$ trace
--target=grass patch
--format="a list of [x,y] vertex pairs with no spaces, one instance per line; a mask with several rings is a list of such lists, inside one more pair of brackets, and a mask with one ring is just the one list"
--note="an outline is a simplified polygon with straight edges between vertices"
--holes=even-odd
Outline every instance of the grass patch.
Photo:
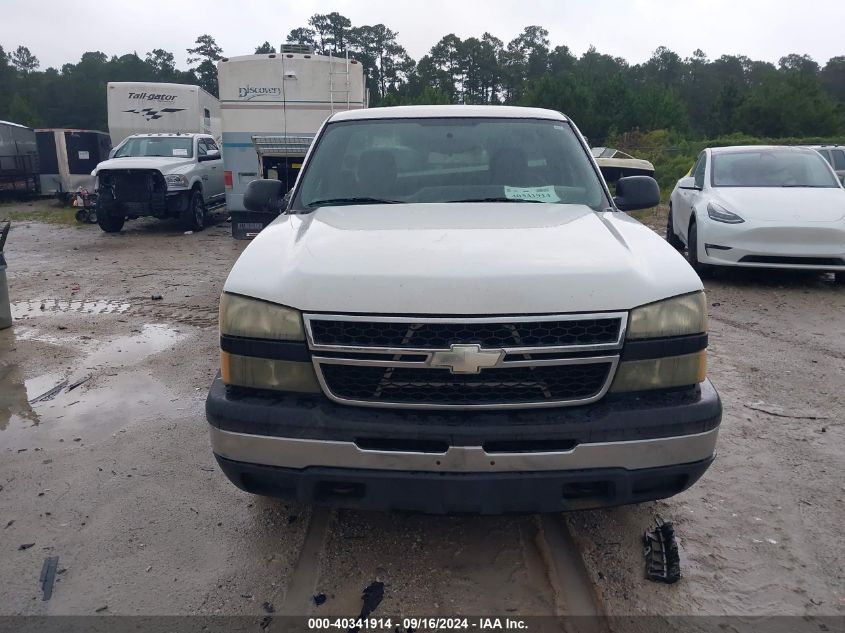
[[76,207],[60,207],[55,200],[35,200],[33,201],[19,201],[0,204],[0,222],[8,220],[13,222],[28,221],[33,221],[52,224],[79,226],[85,226],[75,221]]

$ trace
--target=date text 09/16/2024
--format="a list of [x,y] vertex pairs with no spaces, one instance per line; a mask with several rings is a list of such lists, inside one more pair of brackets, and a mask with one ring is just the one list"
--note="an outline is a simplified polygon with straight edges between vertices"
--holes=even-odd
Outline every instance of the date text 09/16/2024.
[[482,631],[505,630],[525,630],[529,627],[522,618],[506,617],[449,618],[439,617],[406,617],[398,618],[308,618],[308,630],[341,630],[345,631],[356,628],[362,631],[395,631],[394,627],[401,622],[402,630],[475,630]]

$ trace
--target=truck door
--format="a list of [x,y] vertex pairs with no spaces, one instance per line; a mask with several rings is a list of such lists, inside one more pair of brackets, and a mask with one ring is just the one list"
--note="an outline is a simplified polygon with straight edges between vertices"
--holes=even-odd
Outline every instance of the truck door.
[[208,177],[204,182],[207,198],[219,197],[225,195],[225,189],[223,163],[219,148],[211,138],[200,138],[198,142],[198,157],[207,157],[210,150],[219,153],[216,159],[207,158],[202,161],[204,175]]

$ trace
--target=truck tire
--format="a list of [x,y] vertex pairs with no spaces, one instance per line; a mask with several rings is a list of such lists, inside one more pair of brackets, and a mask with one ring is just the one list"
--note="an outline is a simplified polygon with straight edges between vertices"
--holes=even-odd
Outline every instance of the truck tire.
[[122,211],[118,211],[114,208],[119,205],[117,205],[110,193],[102,192],[98,199],[96,214],[97,222],[100,227],[104,232],[111,233],[120,232],[125,222],[125,216]]
[[834,279],[836,284],[843,285],[845,285],[845,271],[836,271],[834,274]]
[[191,194],[187,206],[180,211],[180,223],[183,230],[190,231],[200,231],[204,229],[206,211],[203,199],[202,194],[199,190],[194,190]]

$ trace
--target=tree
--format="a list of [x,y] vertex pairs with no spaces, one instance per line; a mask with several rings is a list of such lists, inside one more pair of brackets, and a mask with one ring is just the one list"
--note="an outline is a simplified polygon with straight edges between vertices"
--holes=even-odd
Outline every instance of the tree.
[[37,57],[31,53],[27,47],[21,45],[17,47],[17,49],[9,55],[9,59],[14,67],[22,74],[26,75],[34,71],[39,67],[40,63]]
[[9,118],[14,122],[30,127],[39,127],[41,124],[41,120],[27,99],[20,93],[16,93],[12,98],[9,108]]
[[197,74],[200,86],[216,97],[219,91],[216,62],[222,58],[222,48],[218,46],[213,37],[207,34],[198,37],[195,42],[196,47],[187,49],[188,57],[186,61],[190,64],[198,64],[191,69]]
[[162,49],[156,49],[146,53],[145,62],[152,67],[157,77],[162,78],[175,75],[176,71],[174,54]]
[[822,84],[831,96],[838,100],[841,104],[845,104],[845,56],[838,56],[829,59],[820,74],[820,79]]
[[336,54],[344,52],[349,45],[351,30],[351,20],[336,12],[326,14],[315,14],[310,18],[308,23],[315,36],[318,52],[325,54]]
[[352,28],[350,32],[350,51],[356,54],[364,65],[371,94],[384,98],[389,90],[396,90],[408,77],[416,65],[396,39],[398,34],[382,24]]
[[255,49],[255,54],[274,54],[277,52],[275,48],[268,42],[270,41],[266,41]]
[[285,40],[289,43],[305,46],[317,47],[316,38],[316,34],[314,30],[306,27],[292,29]]

